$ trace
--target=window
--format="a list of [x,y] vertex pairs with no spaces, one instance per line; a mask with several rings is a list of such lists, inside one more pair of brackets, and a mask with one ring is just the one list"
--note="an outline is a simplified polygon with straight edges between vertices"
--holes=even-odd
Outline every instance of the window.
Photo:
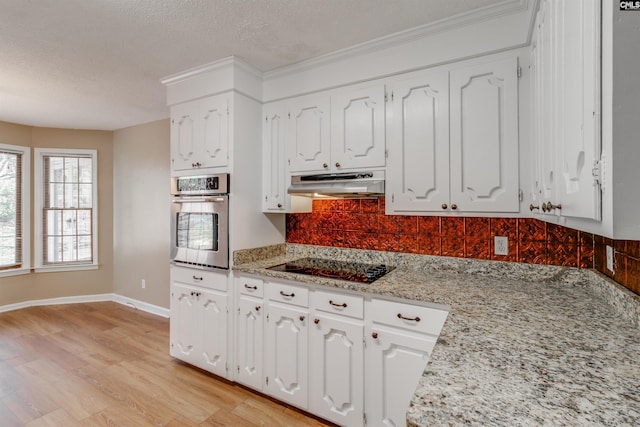
[[36,267],[43,268],[70,269],[93,268],[97,267],[97,151],[91,150],[36,149],[36,237]]
[[30,247],[29,242],[29,200],[28,196],[29,180],[29,166],[30,162],[29,149],[24,147],[0,144],[0,274],[3,275],[28,272],[30,267],[29,258]]

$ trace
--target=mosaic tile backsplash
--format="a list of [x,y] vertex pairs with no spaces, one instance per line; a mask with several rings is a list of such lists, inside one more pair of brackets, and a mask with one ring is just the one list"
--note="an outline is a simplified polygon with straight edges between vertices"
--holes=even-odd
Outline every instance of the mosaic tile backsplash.
[[[533,219],[466,217],[396,216],[384,214],[384,197],[369,199],[314,200],[312,213],[287,214],[287,243],[293,243],[422,254],[566,266],[597,269],[633,291],[640,294],[640,241],[614,241],[587,233]],[[507,236],[509,240],[509,255],[494,255],[494,236]],[[615,274],[606,269],[605,245],[612,245],[615,249]]]

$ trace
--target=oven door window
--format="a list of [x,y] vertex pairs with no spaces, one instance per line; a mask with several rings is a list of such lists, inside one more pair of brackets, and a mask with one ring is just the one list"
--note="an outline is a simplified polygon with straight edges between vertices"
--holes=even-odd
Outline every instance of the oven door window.
[[190,249],[212,251],[218,251],[218,213],[178,213],[177,222],[176,237],[177,247]]

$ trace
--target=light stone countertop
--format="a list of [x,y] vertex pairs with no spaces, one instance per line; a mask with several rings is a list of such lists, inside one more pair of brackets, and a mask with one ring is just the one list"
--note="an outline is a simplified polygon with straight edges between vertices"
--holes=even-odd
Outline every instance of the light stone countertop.
[[[297,245],[280,245],[234,255],[235,271],[412,300],[447,305],[450,312],[408,409],[407,424],[411,426],[456,425],[466,424],[507,426],[526,425],[640,425],[640,298],[601,275],[590,270],[522,264]],[[372,284],[367,285],[269,270],[264,268],[307,256],[390,264],[398,268]]]

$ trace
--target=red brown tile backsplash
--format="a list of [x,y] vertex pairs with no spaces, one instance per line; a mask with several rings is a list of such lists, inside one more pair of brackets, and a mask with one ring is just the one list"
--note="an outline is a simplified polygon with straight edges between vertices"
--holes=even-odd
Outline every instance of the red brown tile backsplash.
[[[589,268],[595,268],[636,293],[640,294],[640,241],[630,241],[614,240],[534,219],[412,216],[388,216],[384,214],[384,197],[373,199],[314,200],[312,213],[286,214],[287,242],[304,244],[448,256]],[[493,254],[493,236],[507,236],[509,240],[509,255],[503,256]],[[606,270],[606,245],[614,246],[615,250],[615,273]]]

